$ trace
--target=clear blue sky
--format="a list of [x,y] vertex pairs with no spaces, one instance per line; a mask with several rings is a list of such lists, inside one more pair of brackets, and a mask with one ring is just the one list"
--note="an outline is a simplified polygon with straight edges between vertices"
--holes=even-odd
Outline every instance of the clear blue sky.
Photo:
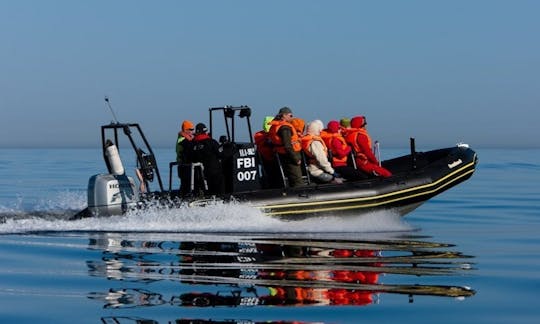
[[409,137],[415,137],[419,148],[450,146],[461,140],[475,147],[540,147],[540,1],[432,1],[144,1],[0,0],[0,147],[98,147],[100,126],[112,119],[103,99],[107,94],[121,122],[140,122],[154,146],[173,146],[181,120],[206,121],[209,107],[224,105],[250,105],[254,110],[254,124],[258,130],[264,115],[274,115],[280,107],[287,105],[307,121],[318,118],[324,121],[363,114],[368,117],[370,133],[386,147],[407,147]]

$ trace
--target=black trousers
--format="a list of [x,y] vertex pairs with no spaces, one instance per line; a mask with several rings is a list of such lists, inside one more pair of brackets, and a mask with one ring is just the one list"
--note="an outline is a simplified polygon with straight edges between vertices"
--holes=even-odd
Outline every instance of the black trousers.
[[190,193],[191,189],[190,187],[191,183],[191,165],[189,164],[179,164],[178,167],[178,175],[180,179],[180,192],[181,196],[185,196]]

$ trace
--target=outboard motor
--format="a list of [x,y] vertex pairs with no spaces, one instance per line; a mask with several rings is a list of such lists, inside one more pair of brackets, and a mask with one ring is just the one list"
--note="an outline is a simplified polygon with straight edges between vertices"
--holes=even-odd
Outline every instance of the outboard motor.
[[107,140],[105,154],[107,158],[107,164],[110,174],[98,174],[91,177],[88,184],[88,212],[93,216],[102,216],[121,215],[128,209],[136,207],[139,197],[138,189],[133,179],[125,175],[125,171],[116,146],[109,140]]

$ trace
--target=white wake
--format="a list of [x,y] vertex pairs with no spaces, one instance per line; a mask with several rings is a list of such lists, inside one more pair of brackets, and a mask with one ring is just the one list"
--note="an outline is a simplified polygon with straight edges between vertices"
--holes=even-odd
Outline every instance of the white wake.
[[[89,218],[73,221],[66,220],[61,217],[50,217],[60,209],[69,209],[72,214],[74,209],[82,209],[81,203],[85,197],[77,197],[71,193],[63,193],[57,202],[51,201],[39,204],[40,212],[24,212],[0,207],[0,211],[4,216],[0,225],[0,233],[11,233],[81,231],[132,232],[150,232],[213,233],[217,232],[238,233],[255,233],[334,232],[384,232],[409,231],[413,228],[408,224],[396,213],[389,211],[383,211],[355,216],[327,216],[294,221],[289,221],[264,215],[257,209],[246,204],[235,202],[228,203],[218,202],[202,207],[192,207],[184,206],[179,208],[169,209],[158,208],[131,212],[123,216]],[[19,217],[10,217],[19,213]]]

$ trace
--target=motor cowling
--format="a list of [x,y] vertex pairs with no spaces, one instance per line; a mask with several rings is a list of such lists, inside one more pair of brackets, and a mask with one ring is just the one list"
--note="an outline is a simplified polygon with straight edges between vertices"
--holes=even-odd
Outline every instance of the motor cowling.
[[104,174],[98,174],[91,177],[88,184],[88,211],[94,216],[104,216],[121,215],[130,209],[136,208],[139,197],[138,189],[133,178],[124,175]]
[[139,194],[138,189],[133,179],[125,175],[125,170],[119,154],[118,148],[111,140],[107,140],[105,144],[105,152],[107,164],[110,174],[98,174],[91,177],[88,184],[88,211],[94,216],[102,216],[121,215],[131,208],[135,208],[139,199]]

